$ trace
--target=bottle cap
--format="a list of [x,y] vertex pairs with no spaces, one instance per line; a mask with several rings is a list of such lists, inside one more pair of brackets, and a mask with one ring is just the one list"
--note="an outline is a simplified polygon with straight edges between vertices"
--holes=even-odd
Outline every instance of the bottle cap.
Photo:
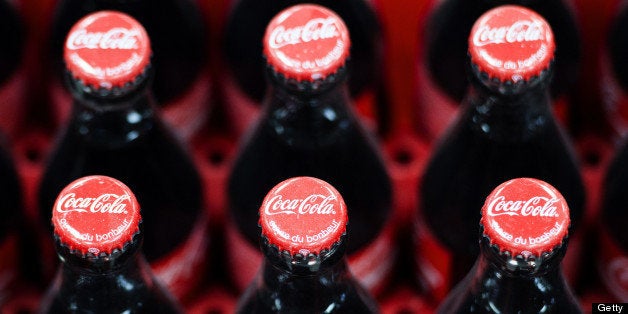
[[322,251],[330,248],[339,241],[346,230],[347,217],[346,206],[340,194],[333,186],[322,180],[311,177],[296,177],[284,181],[272,188],[265,198],[260,209],[260,225],[262,229],[262,235],[266,237],[271,245],[276,245],[280,252],[288,251],[291,255],[300,254],[304,256],[311,254],[318,254]]
[[505,5],[493,9],[482,15],[473,26],[469,39],[469,52],[472,63],[478,67],[480,71],[488,74],[489,78],[496,78],[504,82],[509,81],[516,83],[522,81],[526,81],[540,74],[549,67],[554,57],[555,47],[554,37],[550,26],[547,21],[534,11],[520,6],[512,5]]
[[81,80],[85,85],[89,85],[99,88],[111,89],[115,87],[121,87],[134,81],[145,69],[149,65],[151,52],[149,37],[140,23],[128,15],[114,11],[101,11],[89,15],[78,21],[69,32],[64,49],[64,58],[67,68],[74,78]]
[[349,55],[350,41],[348,29],[340,17],[330,10],[319,5],[307,4],[291,6],[278,14],[271,20],[266,30],[264,41],[264,53],[270,66],[277,72],[285,76],[300,81],[312,81],[323,79],[334,73],[345,64],[346,59]]
[[105,176],[88,176],[76,180],[65,187],[58,196],[53,209],[52,220],[55,234],[59,237],[60,242],[72,251],[77,251],[84,255],[91,254],[98,256],[103,253],[110,254],[116,249],[123,249],[125,244],[133,240],[133,236],[139,232],[139,223],[141,219],[140,207],[132,191],[121,182],[113,178]]
[[496,245],[501,252],[508,252],[514,257],[520,255],[526,258],[532,256],[539,257],[544,253],[550,253],[555,247],[559,246],[567,235],[570,223],[569,210],[566,200],[553,186],[541,180],[529,178],[518,178],[503,183],[493,190],[486,200],[482,210],[481,223],[484,229],[484,233],[490,240],[491,244]]

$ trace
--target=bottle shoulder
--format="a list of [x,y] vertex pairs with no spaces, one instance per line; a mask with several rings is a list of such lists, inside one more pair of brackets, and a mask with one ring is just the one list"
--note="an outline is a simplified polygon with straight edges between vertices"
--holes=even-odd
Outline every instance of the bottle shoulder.
[[577,302],[573,293],[562,275],[559,266],[542,275],[526,275],[522,273],[512,274],[500,270],[495,266],[488,265],[481,256],[478,261],[467,275],[450,293],[438,308],[437,313],[582,313],[580,306]]
[[[110,176],[120,180],[132,188],[143,208],[152,211],[161,208],[170,211],[176,207],[180,213],[200,212],[202,207],[202,193],[200,176],[191,158],[179,143],[173,138],[167,136],[156,130],[155,134],[151,131],[128,143],[114,147],[91,144],[70,128],[62,133],[57,139],[54,149],[48,159],[39,189],[39,199],[40,209],[48,218],[57,195],[68,183],[83,176],[97,174]],[[146,219],[150,220],[152,215],[147,215]]]
[[348,250],[352,252],[363,244],[374,238],[386,220],[391,206],[392,192],[391,181],[382,159],[370,141],[357,135],[356,130],[351,130],[351,135],[346,138],[337,137],[324,145],[309,147],[291,145],[277,135],[268,124],[259,127],[245,142],[236,158],[228,182],[228,194],[229,208],[236,223],[252,243],[257,243],[259,237],[257,225],[257,212],[267,192],[275,185],[283,180],[297,176],[311,176],[327,181],[339,190],[351,212],[350,217],[355,230],[363,230],[364,234],[350,236],[352,240]]
[[82,269],[83,266],[72,266],[69,260],[61,265],[53,283],[42,300],[40,312],[47,313],[182,313],[180,306],[171,294],[156,280],[149,267],[141,255],[137,255],[126,261],[119,268],[98,271],[90,269]]
[[359,287],[355,281],[351,280],[344,281],[322,287],[303,287],[308,289],[296,291],[292,288],[288,286],[283,287],[277,291],[269,289],[262,285],[258,286],[252,285],[242,296],[238,304],[236,313],[301,313],[305,314],[309,313],[313,314],[318,313],[357,313],[374,314],[379,312],[376,302]]

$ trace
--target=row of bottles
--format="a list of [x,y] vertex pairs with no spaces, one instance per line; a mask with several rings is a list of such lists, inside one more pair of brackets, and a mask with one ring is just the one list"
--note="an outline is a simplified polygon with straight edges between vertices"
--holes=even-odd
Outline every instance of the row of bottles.
[[[353,60],[367,49],[357,49],[350,26],[328,8],[311,5],[290,7],[266,24],[260,52],[269,87],[257,101],[255,117],[243,124],[251,128],[236,130],[241,141],[224,187],[228,212],[223,235],[227,253],[223,258],[236,291],[242,291],[259,271],[265,253],[267,263],[276,263],[276,267],[261,266],[264,274],[281,278],[279,271],[311,272],[328,258],[334,262],[346,248],[348,269],[367,290],[377,295],[384,293],[399,253],[395,246],[395,187],[371,125],[386,126],[361,112],[360,99],[370,92],[371,106],[381,106],[382,83],[352,80],[379,77],[379,62]],[[418,279],[428,300],[438,305],[457,283],[477,285],[479,278],[462,280],[484,251],[474,268],[489,275],[491,263],[519,263],[516,273],[547,262],[549,274],[556,276],[558,263],[565,251],[564,238],[569,224],[570,247],[582,247],[585,193],[576,156],[562,125],[555,120],[552,109],[552,72],[559,69],[562,44],[555,30],[538,14],[519,6],[504,6],[480,16],[468,37],[469,81],[456,122],[433,144],[431,157],[417,190],[416,254]],[[67,184],[85,175],[104,174],[128,183],[142,209],[143,252],[157,278],[179,299],[184,299],[201,285],[210,262],[210,225],[202,180],[190,150],[193,131],[181,131],[159,104],[168,104],[167,90],[155,87],[165,66],[158,64],[160,48],[152,41],[151,29],[127,15],[112,11],[101,11],[71,23],[58,59],[66,69],[50,76],[51,85],[66,81],[68,91],[52,87],[53,110],[66,106],[53,115],[63,124],[38,186],[37,254],[26,252],[25,260],[39,262],[40,280],[49,281],[56,266],[52,240],[55,200]],[[336,188],[346,203],[348,219],[346,238],[329,253],[315,249],[311,259],[297,254],[281,255],[283,243],[273,242],[269,229],[280,237],[289,234],[274,222],[264,227],[264,215],[258,216],[266,195],[279,181],[298,176],[320,177]],[[563,194],[523,198],[533,200],[533,211],[570,207],[570,215],[565,211],[551,216],[571,219],[550,224],[552,239],[541,233],[538,241],[553,243],[532,253],[494,242],[504,229],[489,230],[495,223],[479,225],[482,205],[494,187],[513,177],[533,177],[549,182]],[[611,227],[599,237],[621,257],[623,240],[621,222],[622,155],[621,149],[609,173],[603,218]],[[175,64],[168,78],[176,77],[185,88],[198,84],[209,93],[208,65],[189,56],[194,66]],[[564,266],[577,268],[581,254],[567,252]],[[425,266],[447,279],[436,284],[425,276]],[[183,111],[194,119],[205,119],[207,114],[189,107]],[[19,185],[13,182],[8,195],[20,199]],[[241,73],[232,73],[231,83],[250,80]],[[526,204],[504,216],[524,216]],[[241,97],[224,90],[225,104]],[[6,245],[16,247],[17,237],[8,232]],[[566,299],[573,298],[557,277],[550,280],[566,291]],[[198,128],[206,122],[185,121],[184,126]],[[205,48],[193,47],[193,54],[204,55]],[[17,222],[22,213],[11,209]],[[263,227],[260,253],[259,223]],[[203,111],[209,108],[203,93]],[[184,80],[197,74],[193,84]],[[250,59],[238,56],[234,63]],[[204,73],[188,75],[192,69]],[[231,112],[232,118],[245,113]],[[364,93],[367,84],[374,89]],[[251,289],[247,296],[254,303]]]
[[[140,205],[130,189],[118,180],[104,176],[88,176],[74,181],[61,191],[52,211],[56,248],[62,262],[54,282],[48,290],[40,306],[41,313],[61,313],[77,310],[153,313],[175,313],[183,312],[177,302],[154,277],[141,251],[143,232]],[[311,177],[294,177],[279,183],[269,191],[259,209],[262,244],[265,259],[259,275],[241,297],[236,309],[237,313],[301,312],[323,313],[378,313],[374,299],[353,278],[344,259],[347,235],[347,208],[340,193],[327,182]],[[537,179],[519,178],[501,184],[488,197],[482,209],[480,248],[482,252],[473,269],[440,306],[438,313],[460,313],[496,310],[515,310],[528,313],[546,312],[579,313],[580,308],[560,272],[559,263],[565,252],[570,223],[568,203],[551,185]],[[514,210],[508,203],[528,202],[542,198],[546,203],[533,209],[530,215],[507,215]]]
[[[5,111],[3,125],[10,137],[14,137],[28,120],[24,114],[44,116],[53,127],[59,127],[69,117],[71,96],[63,86],[62,44],[71,26],[87,13],[99,10],[120,10],[134,16],[146,27],[154,42],[154,63],[157,68],[153,90],[159,107],[163,107],[164,119],[175,128],[179,136],[189,139],[199,132],[209,116],[212,89],[220,94],[212,97],[220,98],[230,124],[237,136],[242,135],[258,115],[265,91],[263,62],[261,42],[264,29],[272,16],[296,1],[274,2],[272,6],[248,0],[222,4],[229,9],[218,38],[208,40],[210,30],[201,11],[207,5],[199,1],[167,1],[159,6],[146,4],[142,1],[125,2],[95,1],[79,4],[69,1],[48,0],[43,4],[40,14],[50,9],[49,17],[34,26],[45,26],[44,30],[28,29],[10,3],[3,3],[3,30],[7,43],[2,63],[3,76],[10,85],[4,88],[6,98],[22,103],[20,97],[34,98],[35,107],[19,106],[0,106]],[[427,1],[422,5],[431,9],[417,36],[420,43],[417,70],[416,100],[411,111],[416,113],[416,126],[430,142],[439,137],[453,118],[468,86],[465,73],[467,38],[473,22],[483,13],[499,4],[483,0],[471,2],[449,0],[440,2]],[[394,128],[392,115],[401,113],[387,99],[389,90],[396,90],[383,80],[386,49],[380,23],[384,17],[375,13],[386,5],[355,0],[340,4],[332,1],[319,3],[338,13],[347,24],[352,35],[351,62],[349,66],[349,90],[357,110],[372,129],[387,132]],[[556,71],[550,89],[559,119],[575,134],[599,122],[587,122],[587,112],[598,112],[596,108],[579,108],[578,91],[573,90],[583,62],[580,16],[568,0],[522,2],[542,15],[555,30],[557,46]],[[624,2],[615,4],[619,13],[607,32],[608,40],[599,59],[602,86],[592,87],[603,91],[608,117],[593,116],[593,120],[609,120],[616,132],[621,134],[622,100],[621,24]],[[38,91],[35,95],[24,92],[27,71],[38,72],[32,86]],[[219,80],[211,83],[210,74],[220,72]],[[220,61],[211,64],[209,59],[214,53]],[[208,42],[218,43],[221,47],[208,47]],[[27,39],[40,41],[34,45]]]

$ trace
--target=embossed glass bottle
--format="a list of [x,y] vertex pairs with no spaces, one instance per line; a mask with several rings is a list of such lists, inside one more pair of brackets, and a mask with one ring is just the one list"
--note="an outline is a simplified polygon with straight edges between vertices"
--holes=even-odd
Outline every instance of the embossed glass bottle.
[[439,313],[582,313],[580,307],[562,274],[560,263],[566,251],[570,216],[566,199],[555,188],[543,181],[530,178],[517,178],[503,183],[495,188],[487,198],[481,211],[482,217],[480,223],[481,234],[480,241],[480,254],[472,269],[465,278],[449,295],[438,308]]
[[163,0],[157,1],[141,0],[60,0],[55,5],[52,23],[50,27],[49,46],[49,54],[51,86],[51,94],[56,122],[63,123],[71,113],[71,92],[64,89],[64,76],[63,57],[67,34],[77,21],[87,15],[101,10],[113,10],[123,12],[131,16],[140,22],[150,36],[153,49],[152,65],[155,70],[154,81],[149,87],[157,100],[156,104],[165,122],[169,124],[180,138],[188,139],[198,131],[205,121],[210,107],[209,98],[211,84],[209,76],[206,27],[203,22],[198,5],[195,0]]
[[[454,285],[466,274],[479,253],[476,240],[480,215],[478,210],[493,187],[506,180],[518,177],[534,177],[549,182],[562,192],[570,205],[572,222],[576,229],[583,213],[584,201],[584,189],[575,155],[563,130],[557,123],[551,111],[551,100],[548,89],[555,49],[553,33],[546,21],[539,14],[520,6],[501,6],[485,13],[475,24],[469,37],[469,53],[471,61],[471,85],[462,104],[460,116],[435,147],[422,179],[419,198],[423,220],[418,228],[418,244],[428,243],[429,234],[433,235],[449,254],[449,263],[430,261],[433,266],[440,269],[445,287]],[[516,24],[528,25],[513,33],[504,32]]]
[[[184,295],[203,277],[199,275],[205,266],[207,220],[203,205],[200,177],[187,151],[160,118],[150,86],[153,69],[150,62],[151,48],[148,35],[136,20],[125,14],[114,11],[101,11],[87,16],[76,24],[68,35],[65,52],[67,82],[74,96],[73,111],[70,119],[62,131],[48,160],[39,191],[40,216],[45,224],[49,226],[50,210],[59,191],[72,180],[86,175],[101,174],[112,176],[122,180],[132,188],[142,206],[145,229],[144,253],[157,275],[177,297]],[[113,38],[102,35],[117,32]]]
[[[250,282],[251,277],[245,278],[243,269],[256,269],[262,256],[257,251],[259,240],[257,225],[259,205],[270,188],[287,178],[305,175],[318,177],[331,183],[342,193],[349,209],[350,221],[348,232],[352,240],[346,245],[351,267],[353,253],[377,247],[382,248],[387,252],[377,251],[376,256],[394,256],[394,247],[384,232],[391,204],[391,191],[390,180],[372,134],[368,133],[353,112],[345,83],[346,70],[345,63],[348,56],[350,43],[348,31],[341,19],[332,11],[317,5],[297,5],[283,11],[268,25],[264,45],[270,89],[259,121],[244,138],[234,163],[228,182],[228,194],[229,210],[235,227],[231,228],[230,264],[234,266],[233,276],[239,285]],[[352,270],[356,273],[375,275],[367,288],[381,285],[390,271],[388,259],[375,266],[382,266],[378,271],[370,266]],[[308,41],[292,35],[313,20],[320,22]],[[363,254],[365,261],[362,265],[371,265],[369,254]],[[253,257],[242,259],[247,247]],[[249,266],[236,264],[248,262]],[[253,276],[255,271],[247,273]]]
[[[557,49],[554,76],[551,80],[549,90],[561,119],[566,116],[567,98],[568,89],[573,87],[578,73],[581,46],[578,27],[570,0],[444,0],[436,4],[420,36],[424,49],[419,59],[418,72],[419,78],[417,92],[419,96],[417,108],[422,125],[429,139],[435,140],[442,136],[460,110],[460,104],[470,85],[467,64],[468,36],[475,21],[484,13],[501,5],[511,4],[524,6],[540,14],[551,26],[554,31]],[[524,25],[515,25],[513,31],[517,30]]]
[[141,246],[143,237],[140,207],[132,191],[123,183],[113,178],[105,176],[87,176],[74,181],[62,190],[51,210],[56,250],[61,261],[57,275],[41,303],[39,313],[183,313],[173,297],[155,278],[141,251]]
[[241,298],[238,305],[237,313],[377,313],[376,303],[356,281],[349,271],[344,256],[346,241],[347,208],[340,193],[327,182],[311,177],[295,177],[281,182],[269,191],[259,209],[262,238],[262,248],[265,258],[261,271]]

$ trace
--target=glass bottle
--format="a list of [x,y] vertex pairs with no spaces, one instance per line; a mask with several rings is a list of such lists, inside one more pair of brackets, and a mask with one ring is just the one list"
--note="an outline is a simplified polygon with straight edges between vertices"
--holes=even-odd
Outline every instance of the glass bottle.
[[[429,242],[432,235],[449,255],[450,264],[430,262],[441,270],[444,286],[450,286],[462,279],[479,253],[475,238],[478,232],[479,209],[494,186],[506,180],[518,177],[535,177],[548,182],[562,191],[570,206],[572,222],[576,229],[583,213],[584,189],[575,155],[563,130],[557,123],[551,111],[551,101],[548,89],[555,49],[553,33],[548,24],[540,15],[522,6],[508,6],[496,7],[479,18],[469,37],[469,53],[471,61],[471,85],[462,104],[460,116],[436,145],[423,176],[420,191],[420,214],[423,220],[419,221],[419,245]],[[449,265],[447,270],[438,265]]]
[[173,297],[156,279],[141,251],[141,247],[143,236],[140,206],[132,191],[120,181],[106,176],[87,176],[74,181],[62,190],[54,205],[51,209],[56,251],[61,262],[57,275],[42,301],[39,312],[46,313],[183,313]]
[[64,76],[63,57],[67,34],[76,22],[85,16],[98,11],[109,10],[124,12],[139,21],[150,36],[153,56],[151,62],[154,69],[154,82],[149,86],[156,100],[157,107],[166,123],[170,125],[175,133],[182,138],[188,140],[202,127],[207,117],[209,109],[210,82],[207,55],[207,31],[197,3],[192,0],[163,0],[157,1],[141,0],[59,0],[55,6],[49,36],[49,53],[52,107],[55,120],[61,126],[71,114],[71,92],[64,88]]
[[524,6],[538,13],[547,21],[554,31],[556,45],[558,48],[556,52],[554,77],[549,79],[549,88],[556,112],[561,121],[567,121],[567,95],[569,88],[574,86],[577,77],[581,46],[579,31],[575,16],[574,7],[569,0],[445,0],[437,3],[431,13],[425,26],[421,31],[420,40],[424,46],[419,64],[419,76],[417,92],[419,95],[418,112],[427,136],[431,140],[437,140],[454,120],[460,109],[460,105],[470,84],[467,66],[468,36],[476,20],[486,12],[501,5],[511,4]]
[[344,255],[346,240],[347,208],[339,192],[327,182],[311,177],[295,177],[281,182],[270,190],[259,209],[262,243],[265,260],[260,272],[238,303],[236,313],[377,313],[376,303],[354,279],[348,269]]
[[437,313],[582,313],[580,307],[562,274],[560,263],[566,251],[569,225],[570,225],[569,208],[565,199],[555,188],[543,181],[530,178],[518,178],[507,181],[496,187],[488,197],[481,211],[482,217],[480,223],[481,234],[480,241],[480,254],[472,269],[441,304]]
[[[350,213],[349,235],[353,240],[347,244],[348,255],[375,245],[376,240],[389,241],[381,237],[391,206],[391,183],[378,148],[372,135],[368,133],[352,111],[345,83],[346,70],[345,63],[348,56],[350,43],[346,26],[334,12],[317,5],[297,5],[282,11],[268,26],[264,43],[270,89],[265,100],[263,112],[259,121],[244,138],[234,163],[228,182],[228,199],[230,213],[235,226],[238,245],[232,245],[233,262],[241,262],[242,247],[258,248],[259,238],[257,226],[259,205],[270,188],[287,178],[305,175],[318,177],[329,182],[338,188],[346,200]],[[292,36],[313,20],[318,23],[306,36],[306,30],[299,36]],[[379,272],[376,282],[382,282],[389,269]],[[246,259],[250,261],[260,261],[259,251],[248,249],[258,257]],[[234,279],[241,275],[243,267],[235,267]],[[388,250],[393,250],[394,246],[389,243],[382,245]],[[251,277],[237,281],[248,283]]]
[[[177,297],[185,295],[201,277],[201,270],[205,268],[207,219],[204,209],[200,177],[187,151],[161,119],[150,86],[153,70],[150,60],[151,50],[149,38],[141,25],[128,15],[114,11],[101,11],[87,16],[78,22],[69,33],[66,44],[67,82],[74,98],[72,115],[57,139],[44,171],[38,194],[40,213],[44,223],[50,219],[50,210],[60,190],[70,182],[85,175],[104,174],[124,180],[135,192],[144,210],[145,233],[144,253],[157,275]],[[102,34],[113,34],[110,38]]]

